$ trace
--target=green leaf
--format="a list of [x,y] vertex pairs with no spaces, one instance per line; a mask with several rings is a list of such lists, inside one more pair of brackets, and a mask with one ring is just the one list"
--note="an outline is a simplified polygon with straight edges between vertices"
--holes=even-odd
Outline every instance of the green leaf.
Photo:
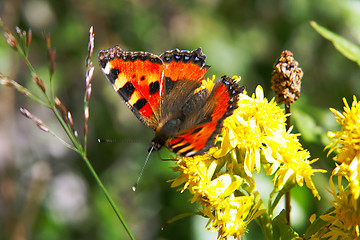
[[310,238],[313,234],[315,234],[323,227],[328,223],[319,218],[317,218],[307,229],[304,236],[305,236],[306,239]]
[[[307,239],[311,237],[314,234],[318,233],[324,226],[328,224],[329,223],[323,220],[319,217],[315,220],[315,221],[311,223],[311,225],[307,228],[305,233],[304,236]],[[330,208],[325,214],[327,214],[334,211],[334,208]]]
[[332,42],[336,49],[346,57],[351,60],[355,62],[360,66],[360,47],[351,42],[339,35],[334,33],[322,26],[311,20],[310,24],[317,32],[325,38]]
[[163,230],[167,225],[182,219],[186,217],[197,215],[202,216],[204,215],[200,212],[196,212],[194,213],[185,213],[177,215],[169,220],[163,225],[161,229]]
[[280,212],[280,213],[273,221],[273,239],[285,240],[296,239],[300,236],[288,225],[287,226],[286,214],[285,210],[284,210]]

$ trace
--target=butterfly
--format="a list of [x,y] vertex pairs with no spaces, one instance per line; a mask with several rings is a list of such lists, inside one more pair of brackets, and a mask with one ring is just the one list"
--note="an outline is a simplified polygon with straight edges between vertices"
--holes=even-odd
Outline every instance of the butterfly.
[[191,51],[175,49],[170,51],[166,51],[159,56],[148,52],[136,51],[125,51],[118,46],[105,50],[100,51],[98,55],[99,63],[104,74],[115,90],[122,98],[126,104],[142,123],[155,131],[155,136],[152,140],[149,151],[158,150],[164,146],[176,154],[188,157],[202,154],[214,146],[216,137],[222,129],[224,120],[231,115],[238,106],[238,97],[245,87],[240,87],[232,78],[225,76],[218,80],[211,91],[201,87],[205,72],[211,67],[205,64],[206,55],[202,53],[201,47]]

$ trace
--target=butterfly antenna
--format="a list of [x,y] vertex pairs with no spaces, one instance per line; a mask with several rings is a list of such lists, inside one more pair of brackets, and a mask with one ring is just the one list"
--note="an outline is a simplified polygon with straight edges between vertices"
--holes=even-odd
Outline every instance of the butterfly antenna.
[[206,154],[216,160],[218,159],[214,157],[214,156],[207,152],[203,152]]
[[133,185],[132,190],[135,191],[136,191],[136,189],[142,175],[146,165],[149,159],[150,155],[154,149],[154,146],[151,146],[151,147],[145,161],[141,171],[135,184]]
[[110,143],[117,142],[117,140],[107,139],[100,139],[100,138],[96,140],[100,143]]

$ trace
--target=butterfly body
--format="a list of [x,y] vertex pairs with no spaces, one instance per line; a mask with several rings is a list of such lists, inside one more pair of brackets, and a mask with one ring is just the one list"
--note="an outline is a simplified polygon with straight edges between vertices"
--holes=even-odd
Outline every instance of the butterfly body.
[[243,91],[243,87],[238,86],[233,79],[224,76],[217,82],[212,90],[205,89],[199,89],[204,79],[204,75],[209,68],[205,63],[206,56],[202,53],[200,48],[192,51],[181,51],[177,49],[165,52],[159,56],[146,52],[125,51],[118,46],[99,52],[99,63],[105,75],[115,90],[123,99],[128,106],[141,122],[155,131],[155,136],[151,142],[152,150],[159,150],[163,145],[175,153],[184,156],[192,156],[204,153],[213,146],[216,136],[221,130],[225,118],[231,115],[237,107],[238,95]]

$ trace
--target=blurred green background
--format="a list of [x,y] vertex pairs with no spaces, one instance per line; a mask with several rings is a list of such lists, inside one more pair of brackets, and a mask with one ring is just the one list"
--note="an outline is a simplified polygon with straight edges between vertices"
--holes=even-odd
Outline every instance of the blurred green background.
[[[338,53],[332,45],[317,34],[308,23],[312,19],[356,43],[360,43],[360,2],[341,0],[285,0],[271,1],[249,0],[201,0],[197,1],[123,0],[73,0],[57,1],[35,0],[1,0],[0,5],[0,16],[15,35],[15,26],[33,30],[33,39],[29,57],[41,78],[46,82],[49,76],[46,47],[42,35],[44,31],[51,35],[52,47],[56,49],[56,69],[54,81],[57,95],[73,114],[75,125],[81,134],[85,70],[89,27],[94,25],[95,41],[93,91],[90,106],[89,159],[112,195],[136,239],[216,239],[216,234],[205,231],[206,220],[200,217],[189,217],[169,225],[162,231],[161,226],[172,217],[185,212],[195,212],[198,206],[189,203],[190,195],[187,191],[181,193],[170,187],[169,180],[178,176],[168,167],[175,165],[170,161],[160,161],[169,157],[170,153],[164,149],[152,155],[136,193],[131,190],[143,164],[153,133],[139,122],[112,89],[98,67],[96,52],[118,45],[127,50],[141,50],[160,54],[164,51],[175,48],[191,50],[201,46],[207,57],[207,64],[212,66],[206,76],[239,75],[250,95],[258,84],[263,86],[267,99],[274,98],[270,81],[273,64],[283,49],[291,50],[304,72],[301,97],[292,107],[294,131],[302,133],[301,142],[311,152],[312,158],[320,158],[313,168],[324,168],[331,172],[333,165],[323,149],[328,142],[326,131],[337,129],[334,117],[327,108],[342,109],[342,97],[352,101],[352,95],[358,94],[360,87],[360,72],[358,66]],[[7,87],[0,87],[0,239],[45,239],[128,239],[124,231],[111,208],[80,157],[66,148],[50,135],[40,131],[30,121],[19,114],[18,107],[23,106],[39,117],[50,127],[61,135],[61,130],[49,111]],[[308,219],[312,213],[322,213],[329,207],[328,174],[317,174],[314,179],[322,197],[321,201],[315,200],[308,189],[297,187],[293,192],[292,225],[302,234],[309,223]],[[0,38],[0,72],[14,79],[30,88],[34,88],[30,74],[21,58],[6,43],[5,38]],[[258,190],[266,197],[273,187],[268,179],[260,174],[257,178]],[[263,239],[261,232],[254,223],[245,239]],[[98,143],[97,138],[114,139],[115,143]]]

